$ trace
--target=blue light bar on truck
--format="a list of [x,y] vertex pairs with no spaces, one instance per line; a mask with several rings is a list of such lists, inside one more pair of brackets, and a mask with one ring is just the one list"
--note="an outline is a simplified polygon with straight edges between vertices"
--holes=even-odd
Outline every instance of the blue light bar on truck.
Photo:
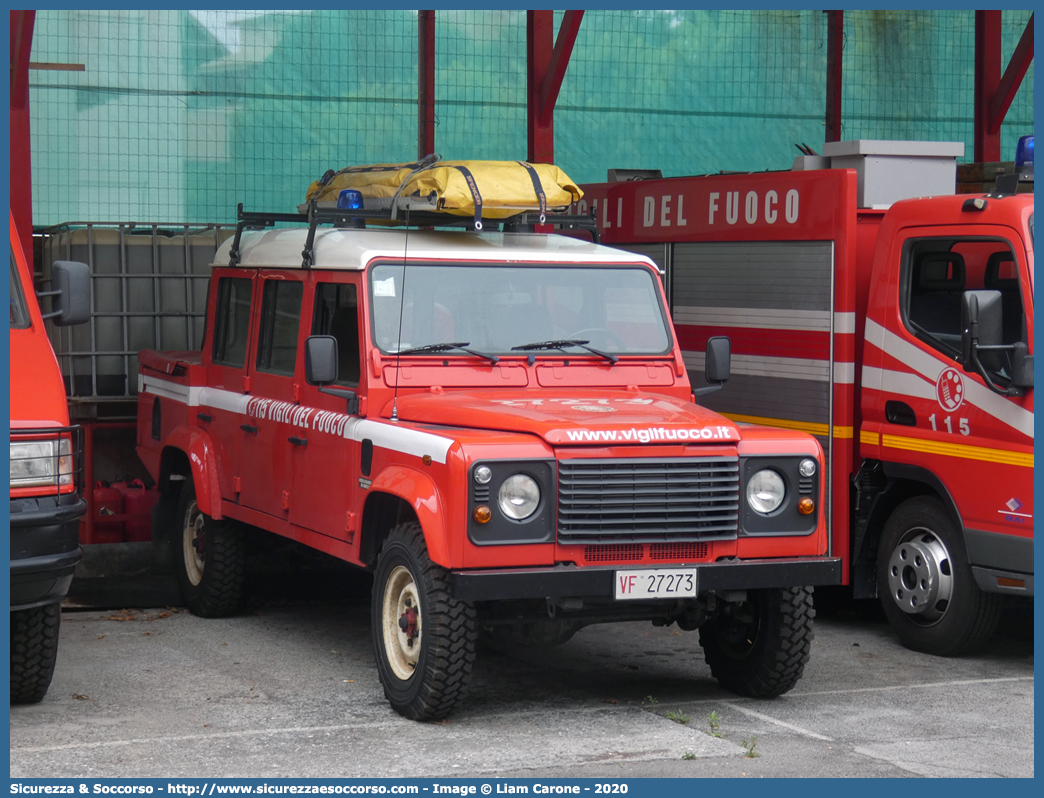
[[1015,163],[1016,170],[1021,170],[1023,166],[1033,166],[1034,160],[1033,152],[1034,150],[1034,135],[1022,136],[1018,141],[1016,150]]
[[341,210],[359,210],[363,209],[363,198],[361,192],[351,189],[342,189],[338,196],[337,203],[337,208]]

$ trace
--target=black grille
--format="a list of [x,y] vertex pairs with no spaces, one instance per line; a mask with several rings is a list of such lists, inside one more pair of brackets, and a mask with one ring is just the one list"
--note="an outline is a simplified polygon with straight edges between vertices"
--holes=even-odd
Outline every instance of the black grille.
[[558,540],[563,543],[674,541],[732,538],[737,534],[739,498],[739,465],[736,457],[607,460],[559,460]]

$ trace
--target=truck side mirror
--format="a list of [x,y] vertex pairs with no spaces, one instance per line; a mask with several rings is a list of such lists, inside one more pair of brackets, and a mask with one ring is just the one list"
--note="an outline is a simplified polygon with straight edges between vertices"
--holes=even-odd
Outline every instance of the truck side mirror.
[[90,319],[90,278],[88,266],[82,262],[66,261],[56,261],[52,264],[51,291],[37,293],[37,297],[52,297],[51,312],[42,315],[44,319],[51,319],[56,326],[69,326],[84,323]]
[[1013,356],[1013,371],[1011,385],[1023,389],[1030,389],[1034,387],[1034,355],[1029,353],[1027,345],[1020,341],[1015,344]]
[[306,338],[305,355],[305,379],[309,385],[326,386],[336,382],[338,375],[338,345],[335,337],[324,335],[313,335]]
[[708,339],[706,348],[705,363],[705,378],[709,385],[694,391],[694,396],[703,396],[721,389],[731,374],[731,340],[725,336],[716,336]]
[[[979,374],[991,390],[1002,395],[1011,396],[1021,396],[1025,387],[1032,387],[1032,357],[1024,343],[1003,344],[1002,325],[1002,297],[1000,292],[995,290],[970,290],[963,293],[961,307],[961,343],[960,364],[966,372]],[[990,375],[996,376],[1006,364],[1005,353],[1011,353],[1012,378],[1008,388],[999,387]]]
[[305,344],[305,379],[308,384],[318,386],[320,392],[347,399],[347,412],[354,415],[360,412],[360,402],[356,391],[350,389],[332,388],[326,387],[337,381],[339,365],[338,342],[334,336],[324,335],[312,335],[307,338]]

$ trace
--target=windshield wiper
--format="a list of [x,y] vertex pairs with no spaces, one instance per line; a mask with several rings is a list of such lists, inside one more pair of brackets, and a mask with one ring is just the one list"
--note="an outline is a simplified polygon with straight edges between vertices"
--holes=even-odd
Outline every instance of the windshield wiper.
[[563,339],[561,340],[555,340],[531,343],[524,345],[512,347],[512,351],[558,350],[563,350],[567,347],[577,347],[607,359],[614,365],[618,362],[619,358],[609,353],[588,346],[589,340]]
[[484,353],[468,348],[470,342],[446,342],[426,345],[403,350],[396,354],[405,355],[427,353],[435,353],[453,350],[459,350],[478,357],[484,358],[494,364],[498,363],[500,358],[495,355]]

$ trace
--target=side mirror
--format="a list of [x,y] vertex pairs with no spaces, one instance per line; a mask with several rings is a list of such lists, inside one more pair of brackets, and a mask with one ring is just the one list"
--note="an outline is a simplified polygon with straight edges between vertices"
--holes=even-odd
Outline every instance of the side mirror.
[[1021,389],[1030,389],[1034,387],[1034,355],[1028,353],[1028,346],[1022,342],[1017,342],[1014,349],[1013,360],[1013,371],[1011,385]]
[[721,389],[731,374],[731,340],[725,336],[717,336],[708,339],[706,348],[705,363],[705,378],[709,385],[694,391],[694,396],[703,396]]
[[[1026,388],[1033,386],[1033,357],[1024,343],[1003,344],[1002,325],[1002,294],[995,290],[968,290],[962,294],[961,315],[962,320],[960,364],[966,372],[979,374],[990,389],[996,393],[1007,396],[1021,396]],[[999,374],[1008,363],[1010,353],[1011,379],[1007,388],[999,387],[990,376]]]
[[305,355],[305,379],[309,385],[326,386],[336,382],[338,375],[338,345],[335,336],[313,335],[306,338]]
[[355,415],[360,413],[360,401],[355,390],[325,387],[337,381],[339,367],[338,344],[336,337],[325,335],[312,335],[307,338],[305,344],[305,379],[308,384],[318,386],[320,392],[347,399],[347,413]]
[[90,278],[88,266],[84,263],[71,261],[56,261],[52,264],[51,291],[37,293],[37,297],[52,297],[51,312],[42,315],[44,319],[51,319],[56,326],[69,326],[84,323],[90,319]]

